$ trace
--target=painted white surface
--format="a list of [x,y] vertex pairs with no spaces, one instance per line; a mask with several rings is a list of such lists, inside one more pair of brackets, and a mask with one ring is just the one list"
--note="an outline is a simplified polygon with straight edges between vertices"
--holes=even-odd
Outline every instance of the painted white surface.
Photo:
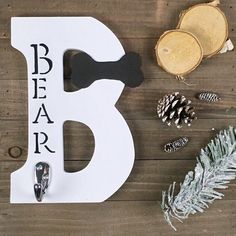
[[[69,93],[64,91],[63,84],[63,53],[69,49],[77,49],[85,52],[98,61],[117,61],[125,54],[123,48],[116,36],[102,23],[92,17],[12,17],[11,22],[11,40],[12,46],[20,51],[26,57],[28,69],[28,158],[23,167],[11,174],[11,203],[36,203],[33,189],[34,181],[34,166],[41,161],[46,161],[50,166],[50,172],[51,178],[49,187],[41,203],[101,202],[107,199],[120,188],[130,174],[134,161],[134,148],[132,136],[126,122],[115,106],[125,85],[120,81],[104,80],[96,81],[88,88]],[[95,149],[91,160],[87,167],[78,172],[68,173],[64,171],[63,130],[63,123],[67,120],[71,120],[81,122],[87,125],[94,134],[95,144]],[[50,48],[47,57],[53,61],[53,69],[46,75],[32,75],[34,68],[34,51],[30,45],[44,43]],[[44,132],[49,136],[48,145],[57,153],[50,153],[44,148],[40,154],[35,154],[35,132]],[[48,95],[46,99],[32,99],[34,95],[34,84],[32,78],[45,78],[47,82],[39,84],[46,87],[46,91],[40,90],[39,93]],[[39,108],[43,102],[46,106],[48,114],[54,123],[49,125],[45,117],[39,117],[39,124],[32,124],[37,115]],[[48,66],[45,61],[39,60],[39,71],[47,70]],[[39,56],[45,52],[39,50]]]

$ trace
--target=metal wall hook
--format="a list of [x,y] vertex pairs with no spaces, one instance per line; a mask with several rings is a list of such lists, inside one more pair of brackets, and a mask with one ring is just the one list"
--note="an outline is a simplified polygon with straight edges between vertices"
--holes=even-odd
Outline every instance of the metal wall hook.
[[46,190],[48,187],[49,183],[49,179],[50,175],[49,174],[50,168],[48,164],[44,162],[40,162],[36,164],[35,169],[35,179],[34,190],[35,196],[38,202],[41,202],[44,194],[45,194]]

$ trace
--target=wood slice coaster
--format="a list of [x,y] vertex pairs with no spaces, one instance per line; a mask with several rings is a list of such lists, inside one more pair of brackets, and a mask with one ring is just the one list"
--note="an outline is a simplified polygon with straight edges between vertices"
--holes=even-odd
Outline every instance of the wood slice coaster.
[[159,39],[155,48],[156,52],[157,61],[160,66],[166,71],[174,75],[179,76],[183,76],[190,73],[192,71],[199,65],[203,58],[203,54],[201,45],[196,37],[191,33],[181,30],[172,30],[164,33]]
[[202,46],[203,50],[203,57],[210,57],[218,53],[223,47],[228,37],[228,23],[224,13],[217,7],[210,4],[199,4],[190,8],[182,13],[178,26],[179,29],[184,30],[190,32],[196,36],[200,42]]

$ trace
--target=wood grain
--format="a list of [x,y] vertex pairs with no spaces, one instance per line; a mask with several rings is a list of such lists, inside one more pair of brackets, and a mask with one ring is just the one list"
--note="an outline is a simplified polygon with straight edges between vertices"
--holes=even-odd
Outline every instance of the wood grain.
[[[196,161],[190,160],[159,160],[139,161],[137,160],[131,173],[131,174],[126,182],[108,201],[161,201],[162,191],[168,190],[169,185],[175,181],[180,184],[184,179],[186,173],[194,168]],[[1,169],[0,178],[0,191],[1,195],[0,199],[0,203],[9,203],[9,187],[10,183],[9,178],[9,174],[19,168],[25,163],[21,162],[5,162],[1,162],[0,171]],[[225,194],[224,200],[235,200],[236,196],[236,181],[232,181],[229,185],[228,189],[220,191]],[[73,172],[85,167],[89,163],[86,161],[67,161],[66,164],[68,171]]]
[[[131,119],[156,120],[157,118],[156,110],[157,102],[164,94],[178,91],[183,94],[192,101],[199,119],[204,118],[214,119],[227,118],[234,119],[236,116],[236,103],[235,96],[236,80],[232,79],[227,79],[223,82],[217,82],[213,79],[207,83],[203,80],[199,79],[197,80],[198,86],[188,88],[186,85],[180,84],[180,82],[173,80],[173,82],[163,79],[157,80],[146,80],[141,87],[134,89],[126,88],[123,93],[117,104],[117,107],[126,119]],[[1,80],[0,97],[1,102],[0,113],[0,119],[9,120],[27,120],[27,82],[22,80]],[[217,92],[222,96],[222,101],[218,103],[212,104],[201,102],[195,98],[199,91],[207,91],[209,90]],[[226,83],[229,81],[229,85]]]
[[[228,127],[229,125],[236,126],[236,119],[202,119],[195,122],[191,128],[187,127],[178,132],[175,127],[171,127],[166,126],[157,120],[131,120],[127,121],[132,133],[133,134],[137,160],[176,160],[195,160],[195,158],[199,153],[200,149],[206,146],[210,139],[215,137],[218,131]],[[1,121],[0,126],[0,156],[2,161],[7,161],[26,160],[27,154],[27,120],[16,121]],[[65,160],[90,160],[94,150],[94,139],[92,133],[88,127],[78,122],[68,122],[64,128],[65,132],[64,137],[65,141],[64,145],[65,149]],[[189,144],[184,148],[174,153],[169,154],[164,152],[163,149],[164,144],[181,136],[185,136],[190,139]]]
[[[187,85],[176,80],[157,66],[155,57],[154,48],[158,38],[164,31],[174,28],[177,24],[180,11],[198,3],[205,2],[198,0],[96,0],[40,0],[36,1],[28,0],[0,0],[0,119],[0,235],[7,236],[61,235],[102,236],[152,236],[193,235],[236,236],[236,181],[231,182],[228,189],[222,191],[225,195],[224,200],[217,201],[204,213],[192,217],[183,224],[175,223],[179,231],[175,234],[165,222],[160,207],[161,194],[162,190],[166,190],[173,181],[181,182],[188,171],[193,169],[196,162],[195,158],[199,152],[219,130],[232,125],[236,126],[236,52],[232,52],[216,56],[203,62],[186,80],[191,86]],[[136,159],[134,167],[130,176],[124,185],[105,203],[97,204],[71,204],[13,205],[9,204],[10,184],[10,173],[19,168],[23,165],[27,157],[27,73],[26,62],[22,54],[10,46],[10,18],[14,16],[92,16],[102,21],[119,37],[126,51],[135,51],[141,55],[143,63],[142,67],[145,77],[145,81],[139,88],[133,89],[126,88],[118,102],[117,107],[127,121],[133,135],[136,153]],[[91,158],[94,148],[94,140],[91,131],[84,125],[72,121],[64,126],[65,170],[71,172],[85,168]],[[156,103],[163,95],[175,91],[179,91],[192,100],[199,119],[194,122],[192,127],[179,130],[165,126],[156,116]],[[230,0],[222,0],[221,7],[229,21],[229,34],[235,45],[236,39],[236,1]],[[186,136],[190,138],[190,142],[184,149],[172,154],[163,153],[163,146],[166,142],[181,136]],[[219,93],[222,98],[222,102],[214,104],[203,103],[194,98],[199,91],[213,91]],[[70,83],[70,69],[67,63],[64,69],[65,75],[65,91],[74,91],[75,87]]]
[[[191,84],[197,84],[195,86],[191,86],[192,89],[197,88],[196,86],[200,85],[207,80],[213,80],[206,84],[212,84],[214,87],[214,83],[219,84],[222,79],[227,80],[232,79],[230,83],[236,83],[234,79],[235,78],[236,66],[235,62],[236,60],[236,52],[235,51],[224,54],[217,55],[209,59],[204,60],[198,68],[192,73],[188,77],[187,82]],[[166,79],[168,83],[175,80],[173,76],[168,74],[159,67],[157,66],[155,52],[154,48],[156,44],[157,38],[131,38],[133,39],[128,38],[124,39],[120,39],[126,51],[133,51],[137,52],[141,55],[143,64],[142,68],[146,79],[155,79],[159,81],[162,79]],[[27,80],[27,71],[26,62],[24,56],[18,51],[11,47],[10,40],[8,39],[0,39],[0,45],[1,57],[5,59],[0,61],[0,80]],[[236,35],[234,36],[230,34],[230,38],[234,41],[236,41]],[[184,88],[190,87],[179,82],[178,84]],[[161,87],[163,84],[156,82],[158,84],[154,87]],[[66,78],[70,75],[66,74]],[[67,68],[65,68],[65,71],[68,71]],[[173,86],[172,83],[168,85]],[[200,79],[201,84],[198,82]],[[233,85],[229,84],[228,86]]]
[[166,223],[165,223],[158,205],[160,202],[152,201],[133,201],[107,202],[99,204],[70,204],[32,205],[18,205],[0,204],[0,214],[1,220],[0,231],[1,235],[16,235],[23,236],[27,235],[34,236],[49,235],[66,236],[64,235],[76,236],[80,235],[87,236],[93,235],[100,236],[144,236],[142,235],[154,236],[158,235],[165,236],[187,236],[192,235],[196,236],[209,235],[220,236],[224,235],[229,236],[234,236],[236,227],[235,221],[236,217],[235,204],[235,200],[229,201],[222,200],[217,202],[205,213],[198,216],[197,222],[195,217],[190,217],[185,224],[175,223],[179,230],[174,233]]
[[[0,1],[0,12],[1,18],[0,33],[1,37],[6,38],[10,37],[10,18],[13,16],[92,16],[102,21],[116,32],[117,35],[122,38],[147,38],[160,36],[160,33],[165,30],[176,27],[178,22],[178,18],[181,11],[193,5],[205,1],[193,0],[174,0],[170,1],[162,0],[126,0],[122,1],[118,0],[85,0],[72,0],[68,1],[60,0],[44,0],[36,1],[26,0],[22,1],[14,0]],[[224,10],[228,19],[234,19],[234,10],[236,6],[236,2],[232,0],[222,1],[221,9]],[[229,22],[231,28],[235,27],[236,23],[233,20]]]

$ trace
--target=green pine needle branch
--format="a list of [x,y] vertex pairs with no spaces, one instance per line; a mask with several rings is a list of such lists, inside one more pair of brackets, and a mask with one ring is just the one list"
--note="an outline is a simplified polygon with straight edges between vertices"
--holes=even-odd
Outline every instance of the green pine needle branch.
[[229,129],[221,131],[205,148],[201,150],[199,157],[197,157],[197,164],[194,171],[190,171],[186,176],[183,183],[180,186],[180,192],[174,197],[175,182],[169,187],[168,191],[164,191],[162,195],[162,202],[161,207],[164,213],[164,216],[166,220],[175,231],[176,229],[170,220],[174,218],[182,222],[182,220],[187,219],[189,215],[204,211],[215,199],[221,199],[224,195],[215,189],[226,189],[229,182],[236,178],[236,129],[230,126]]

